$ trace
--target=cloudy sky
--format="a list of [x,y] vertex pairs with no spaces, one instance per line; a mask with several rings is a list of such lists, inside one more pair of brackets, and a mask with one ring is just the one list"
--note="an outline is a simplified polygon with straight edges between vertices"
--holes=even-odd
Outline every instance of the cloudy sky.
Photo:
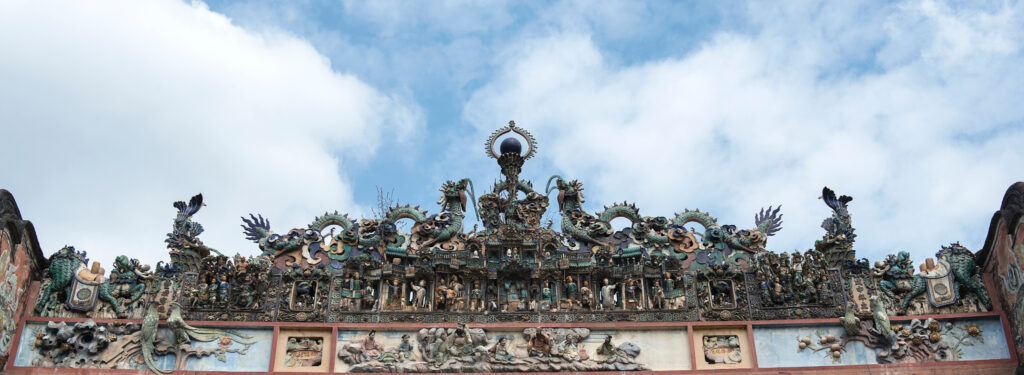
[[257,254],[258,248],[241,236],[240,215],[263,213],[278,231],[305,226],[316,214],[336,209],[358,217],[371,215],[378,187],[394,191],[400,201],[437,211],[438,188],[445,180],[472,177],[480,195],[500,174],[480,146],[490,131],[512,120],[534,133],[542,147],[522,174],[541,186],[552,173],[584,181],[589,212],[623,199],[639,204],[642,214],[670,216],[686,207],[710,211],[723,222],[750,228],[759,207],[783,204],[784,229],[767,243],[775,251],[807,250],[823,232],[818,226],[830,210],[817,198],[824,184],[855,198],[850,207],[858,230],[857,255],[873,259],[905,249],[919,262],[953,240],[978,250],[1005,189],[1024,175],[1024,3],[1012,1],[931,2],[719,2],[559,1],[550,3],[438,1],[317,1],[233,2],[137,1],[0,1],[0,186],[13,192],[25,217],[35,223],[45,254],[71,243],[108,267],[116,254],[128,254],[149,263],[167,259],[163,241],[176,212],[171,203],[202,192],[208,205],[195,218],[207,228],[202,240],[225,253]]

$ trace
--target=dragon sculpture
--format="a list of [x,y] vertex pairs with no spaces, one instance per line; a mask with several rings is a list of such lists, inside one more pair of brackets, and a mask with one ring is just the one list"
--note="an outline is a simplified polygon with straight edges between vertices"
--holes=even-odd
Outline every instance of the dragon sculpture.
[[[625,202],[608,206],[595,216],[583,211],[583,185],[575,180],[570,181],[556,175],[549,178],[545,191],[548,195],[555,189],[559,190],[557,198],[562,221],[561,226],[562,232],[570,242],[569,247],[574,248],[573,243],[579,243],[585,248],[610,244],[614,233],[610,222],[617,218],[627,218],[632,224],[628,231],[629,244],[617,246],[624,252],[643,248],[650,252],[660,251],[668,255],[670,248],[676,254],[690,253],[698,250],[713,249],[723,251],[727,248],[755,252],[763,249],[767,238],[781,230],[782,216],[777,208],[762,209],[755,217],[755,228],[740,230],[731,225],[720,226],[714,217],[699,210],[683,210],[670,221],[665,217],[642,217],[636,206]],[[691,232],[684,225],[696,223],[705,228],[703,233]]]
[[[417,221],[412,230],[412,242],[409,247],[414,251],[427,248],[448,242],[458,235],[462,234],[467,198],[466,190],[469,189],[469,200],[473,205],[479,220],[479,212],[476,207],[476,198],[471,179],[465,178],[458,181],[447,181],[441,188],[442,195],[438,203],[441,207],[442,211],[438,214],[431,216],[424,221]],[[455,250],[450,246],[441,246],[449,250]]]
[[[339,262],[363,254],[375,254],[380,260],[388,254],[406,254],[434,247],[438,247],[453,250],[461,246],[461,241],[456,241],[462,233],[467,199],[475,204],[471,180],[463,179],[458,181],[448,181],[441,187],[442,197],[438,203],[442,208],[442,212],[428,216],[426,212],[416,207],[406,205],[393,207],[380,219],[364,219],[356,223],[346,215],[335,212],[316,217],[305,229],[292,229],[283,235],[276,234],[271,230],[269,221],[260,215],[252,215],[248,218],[242,218],[242,227],[246,238],[258,244],[264,255],[276,258],[288,254],[300,253],[307,263],[313,265],[320,263],[319,253],[326,253],[329,259]],[[397,221],[407,219],[414,222],[409,238],[398,232]],[[323,232],[332,225],[342,228],[339,234],[329,234],[327,245],[323,243]],[[469,198],[465,191],[469,188]]]
[[[65,246],[50,257],[47,275],[52,281],[43,287],[35,309],[37,313],[43,312],[49,306],[51,294],[56,291],[63,291],[69,294],[75,274],[84,269],[87,261],[84,252],[77,252],[73,246]],[[113,288],[108,280],[104,280],[97,288],[97,295],[99,299],[110,304],[120,318],[126,315],[112,294]]]

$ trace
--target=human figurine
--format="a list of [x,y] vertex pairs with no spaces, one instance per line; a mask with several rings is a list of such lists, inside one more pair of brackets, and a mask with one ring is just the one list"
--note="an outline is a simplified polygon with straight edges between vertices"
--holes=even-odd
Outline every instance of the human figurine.
[[350,294],[349,305],[351,311],[358,311],[362,306],[361,297],[362,297],[361,293],[363,292],[362,281],[359,273],[354,273],[349,281]]
[[361,276],[357,273],[356,272],[352,278],[350,278],[350,288],[353,292],[360,291],[362,288],[362,283],[360,277]]
[[575,304],[577,297],[578,288],[576,283],[573,279],[572,276],[568,276],[565,286],[566,297],[569,301],[571,305]]
[[578,337],[574,334],[567,334],[565,340],[561,343],[558,351],[560,356],[569,361],[577,361],[581,359],[580,353],[578,349]]
[[377,309],[378,301],[376,293],[376,289],[368,282],[364,288],[362,299],[365,309]]
[[510,362],[514,360],[515,356],[508,348],[508,341],[506,336],[500,336],[498,340],[489,350],[490,355],[494,360],[499,361]]
[[601,299],[602,309],[607,310],[614,309],[615,305],[614,295],[615,285],[610,283],[607,278],[602,280],[604,284],[601,289]]
[[626,299],[635,301],[637,299],[638,291],[635,281],[631,279],[627,282],[626,289]]
[[435,367],[439,366],[444,363],[447,359],[449,354],[449,344],[448,339],[447,330],[441,330],[441,333],[437,340],[432,344],[433,348],[432,352],[434,356],[433,360],[433,364]]
[[[452,280],[449,289],[449,306],[451,310],[459,310],[464,308],[463,291],[464,286],[459,280],[457,276],[452,276]],[[463,307],[458,306],[461,300]]]
[[528,354],[532,357],[545,357],[549,355],[551,351],[551,347],[550,340],[544,332],[538,327],[535,333],[528,343],[528,348],[527,346]]
[[545,310],[550,310],[554,304],[554,294],[550,286],[550,282],[545,282],[545,285],[541,292],[541,297],[542,301],[541,304],[541,308]]
[[220,279],[219,290],[219,301],[223,302],[227,301],[228,297],[228,292],[230,288],[230,285],[227,278],[227,273],[221,275]]
[[598,348],[596,352],[597,358],[596,357],[597,362],[602,363],[608,363],[615,362],[617,359],[616,349],[613,343],[611,342],[612,336],[608,335],[605,339],[602,345]]
[[409,334],[403,334],[401,342],[397,349],[399,361],[411,360],[413,353],[413,346],[410,341],[410,337]]
[[513,257],[513,252],[511,248],[507,248],[506,253],[506,258],[508,259],[512,259]]
[[468,333],[468,329],[464,324],[460,324],[455,330],[453,336],[450,337],[449,341],[450,341],[448,349],[450,354],[456,356],[456,357],[466,355],[471,353],[474,347],[474,345],[471,337]]
[[652,309],[665,309],[665,294],[660,281],[655,281],[655,283],[652,287],[650,292],[651,296],[650,300]]
[[499,305],[498,294],[496,285],[492,283],[488,283],[486,296],[487,302],[486,309],[490,311],[496,311],[499,309]]
[[414,292],[413,297],[414,295],[413,306],[414,310],[418,310],[426,306],[426,295],[425,280],[421,279],[418,284],[413,284],[412,287]]
[[208,300],[206,291],[207,289],[207,283],[200,283],[199,285],[191,289],[194,292],[191,299],[192,305],[197,307],[205,304]]
[[483,307],[483,294],[480,288],[479,281],[474,281],[474,285],[470,292],[470,311],[480,311]]
[[449,287],[446,292],[447,292],[445,311],[452,311],[458,309],[458,297],[459,293],[457,288]]
[[387,305],[393,308],[398,308],[401,304],[401,300],[402,292],[399,279],[392,279],[390,284],[386,284],[388,287],[388,301]]
[[506,280],[505,284],[506,306],[506,310],[510,308],[515,309],[513,308],[518,307],[512,305],[518,305],[519,295],[518,290],[515,283],[512,283]]
[[528,301],[531,301],[529,290],[523,285],[521,281],[517,281],[517,285],[519,290],[520,310],[525,310],[528,306]]
[[580,289],[580,293],[581,299],[580,304],[581,308],[586,309],[592,309],[593,293],[589,285],[589,281],[583,280],[583,285]]
[[435,311],[442,311],[447,309],[448,303],[448,296],[449,298],[448,289],[445,279],[441,278],[438,282],[438,284],[435,290]]
[[361,344],[361,351],[364,360],[369,360],[377,358],[380,354],[383,348],[380,344],[375,341],[375,330],[371,330],[368,334],[366,338],[364,338]]

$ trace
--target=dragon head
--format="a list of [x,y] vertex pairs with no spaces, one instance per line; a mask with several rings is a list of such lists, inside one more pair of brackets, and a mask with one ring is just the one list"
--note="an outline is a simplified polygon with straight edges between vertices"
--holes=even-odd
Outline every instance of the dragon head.
[[[577,180],[568,181],[557,175],[555,175],[549,178],[545,192],[547,194],[556,189],[559,191],[557,199],[559,204],[559,210],[562,211],[580,208],[582,203],[584,203],[583,188],[582,183]],[[554,187],[550,184],[554,182]],[[567,203],[572,203],[567,207]]]
[[456,202],[463,211],[466,209],[466,204],[467,198],[465,192],[468,186],[468,179],[463,179],[456,182],[450,180],[445,182],[440,189],[442,195],[440,199],[437,203],[445,208],[450,209]]
[[[437,203],[442,206],[442,210],[454,211],[453,208],[459,208],[458,212],[462,212],[466,211],[466,206],[467,200],[474,205],[474,210],[477,211],[475,194],[471,180],[466,178],[456,181],[448,181],[444,183],[440,189],[442,195],[440,199]],[[478,218],[479,221],[479,212],[477,212]],[[467,189],[469,190],[467,198]]]

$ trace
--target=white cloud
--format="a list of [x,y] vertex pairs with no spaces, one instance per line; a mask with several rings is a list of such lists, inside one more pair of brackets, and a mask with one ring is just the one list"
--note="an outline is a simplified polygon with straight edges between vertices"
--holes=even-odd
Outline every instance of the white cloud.
[[592,208],[624,199],[637,202],[645,215],[670,215],[684,208],[710,209],[724,222],[750,227],[758,207],[782,203],[786,228],[768,243],[776,251],[809,248],[822,233],[818,225],[830,212],[817,198],[823,184],[855,197],[850,206],[858,232],[858,255],[876,259],[889,252],[908,249],[919,262],[945,244],[958,240],[976,250],[982,245],[989,221],[1008,185],[1020,179],[1024,156],[1024,108],[1019,103],[1024,85],[1024,57],[1021,52],[1024,17],[1020,4],[989,9],[953,8],[926,1],[881,7],[834,8],[843,4],[780,7],[775,3],[750,5],[753,33],[720,33],[687,56],[621,67],[584,32],[571,28],[560,34],[530,39],[505,51],[506,62],[495,79],[472,95],[463,116],[484,132],[509,117],[536,133],[542,144],[541,155],[568,177],[579,177],[584,182]]
[[277,230],[303,225],[327,208],[359,213],[344,171],[346,167],[373,157],[382,137],[406,138],[423,128],[419,107],[366,85],[357,78],[332,72],[328,61],[304,41],[281,32],[249,33],[199,3],[190,5],[175,1],[68,2],[57,4],[19,1],[0,3],[0,146],[0,186],[13,192],[25,217],[34,222],[46,254],[68,242],[109,267],[114,255],[125,253],[151,264],[167,258],[163,240],[176,212],[171,203],[202,191],[208,204],[196,217],[208,230],[202,237],[208,245],[231,254],[257,252],[256,246],[242,238],[239,215],[257,211],[269,217]]

